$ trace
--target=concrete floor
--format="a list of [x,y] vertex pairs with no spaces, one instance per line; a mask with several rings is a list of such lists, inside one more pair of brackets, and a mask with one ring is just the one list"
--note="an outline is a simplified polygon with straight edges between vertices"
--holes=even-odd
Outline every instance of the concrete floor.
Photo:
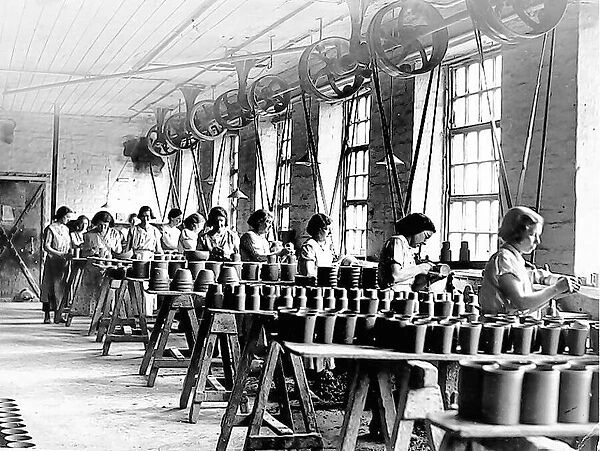
[[[146,387],[146,377],[137,375],[142,355],[142,346],[138,343],[113,343],[109,357],[101,357],[101,344],[86,335],[90,319],[76,316],[70,328],[53,324],[44,326],[39,303],[0,303],[0,397],[14,398],[19,406],[27,429],[38,449],[49,450],[81,449],[94,450],[214,450],[219,433],[223,407],[202,410],[198,423],[194,425],[187,422],[188,410],[180,410],[178,406],[181,387],[185,372],[181,370],[161,370],[154,388]],[[342,411],[318,412],[320,427],[328,446],[333,446],[342,420]],[[236,428],[233,433],[229,449],[241,449],[244,437],[242,428]],[[359,449],[381,449],[381,445],[364,443]]]

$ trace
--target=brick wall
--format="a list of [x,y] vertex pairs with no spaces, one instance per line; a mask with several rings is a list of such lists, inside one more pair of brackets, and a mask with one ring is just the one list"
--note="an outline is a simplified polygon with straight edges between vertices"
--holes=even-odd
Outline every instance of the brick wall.
[[[111,168],[110,181],[109,210],[115,215],[125,219],[129,213],[136,211],[142,205],[148,204],[158,213],[157,204],[148,166],[144,165],[136,169],[128,157],[123,156],[123,142],[126,136],[139,136],[145,134],[153,123],[143,120],[131,121],[121,118],[109,118],[60,116],[60,130],[57,205],[68,205],[79,214],[92,215],[106,202],[108,168]],[[4,112],[5,116],[13,118],[17,123],[14,142],[10,145],[0,142],[0,171],[31,172],[51,172],[53,121],[52,115],[17,113]],[[154,169],[161,207],[164,208],[168,187],[168,174],[165,167],[161,172]]]

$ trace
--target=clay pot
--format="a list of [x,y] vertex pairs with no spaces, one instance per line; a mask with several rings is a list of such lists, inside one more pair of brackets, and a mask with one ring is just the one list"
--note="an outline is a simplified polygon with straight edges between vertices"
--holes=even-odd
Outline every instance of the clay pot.
[[261,280],[266,281],[275,281],[279,280],[280,267],[278,263],[266,263],[262,265],[260,274]]
[[299,337],[301,342],[306,343],[313,343],[314,339],[314,334],[317,315],[312,312],[302,312],[300,311],[295,314],[299,321],[299,326],[302,326],[298,329],[303,333]]
[[3,423],[0,423],[0,430],[15,428],[24,428],[26,427],[24,423],[20,422],[7,422]]
[[334,289],[332,288],[324,288],[323,291],[323,301],[324,309],[327,310],[329,309],[334,310],[336,309],[336,299],[334,293]]
[[260,264],[253,262],[245,262],[242,264],[241,279],[244,280],[253,281],[258,280],[259,270]]
[[294,281],[294,279],[297,273],[297,264],[295,263],[282,263],[281,266],[281,272],[280,276],[282,281],[290,281],[290,282]]
[[580,324],[571,324],[566,331],[566,345],[569,350],[569,354],[579,356],[584,355],[586,351],[586,344],[589,332],[587,326]]
[[484,324],[481,332],[480,343],[480,350],[486,354],[497,355],[501,353],[505,329],[503,325],[488,323],[489,324]]
[[514,425],[519,423],[524,371],[521,366],[505,365],[500,366],[483,366],[483,373],[482,396],[481,412],[483,421],[488,423],[502,425]]
[[283,286],[285,287],[281,287],[281,292],[277,299],[276,304],[276,308],[292,308],[294,300],[292,294],[292,287]]
[[382,310],[376,319],[375,330],[374,345],[383,348],[392,348],[395,342],[398,338],[396,331],[398,327],[398,320],[395,319],[394,312],[390,310]]
[[406,325],[403,329],[403,342],[400,346],[400,350],[404,352],[409,352],[419,354],[424,352],[426,335],[428,327],[428,323],[412,323]]
[[376,314],[379,309],[379,299],[375,299],[367,297],[363,297],[360,301],[360,313],[365,314]]
[[396,313],[400,314],[409,315],[413,315],[415,311],[418,302],[414,299],[410,299],[403,298],[392,301],[392,308]]
[[217,280],[219,276],[221,268],[222,263],[221,262],[211,261],[206,261],[205,266],[206,270],[211,270],[214,274],[215,280]]
[[18,441],[20,442],[10,442],[6,444],[7,448],[32,448],[36,446],[35,444],[28,442],[24,442]]
[[450,354],[452,350],[452,343],[455,326],[451,324],[433,324],[427,329],[426,344],[426,351],[439,354]]
[[357,314],[353,313],[339,313],[336,319],[334,329],[333,339],[333,343],[344,344],[352,344],[354,340],[357,318]]
[[316,318],[315,328],[314,343],[320,343],[329,344],[333,342],[334,329],[336,320],[336,312],[320,312]]
[[528,325],[513,325],[511,328],[511,334],[513,350],[514,354],[527,355],[531,353],[531,352],[535,327]]
[[340,311],[347,310],[349,305],[349,302],[346,293],[346,289],[344,288],[334,288],[335,306],[336,309]]
[[558,411],[558,421],[564,423],[585,423],[589,421],[590,405],[590,399],[592,376],[592,371],[584,367],[573,367],[561,370],[560,381]]
[[356,344],[367,345],[373,345],[375,336],[375,326],[377,315],[373,314],[361,314],[357,316],[355,332],[356,340]]
[[392,297],[392,291],[388,289],[379,289],[377,294],[379,301],[379,310],[389,310],[391,305]]
[[194,280],[190,271],[190,270],[182,268],[178,268],[175,273],[170,285],[171,291],[193,291]]
[[307,300],[306,307],[310,309],[319,310],[323,310],[324,304],[322,293],[322,288],[318,287],[312,287],[307,290]]
[[348,305],[348,309],[354,312],[360,312],[360,301],[362,297],[362,289],[356,288],[351,288],[347,290]]
[[590,400],[589,423],[598,423],[599,419],[599,406],[600,402],[599,395],[599,387],[600,383],[599,376],[599,370],[596,366],[592,371],[591,394]]
[[430,300],[427,300],[423,301],[419,301],[419,309],[418,307],[419,314],[425,315],[430,316],[428,317],[434,316],[435,312],[434,301]]
[[358,288],[360,283],[361,267],[357,266],[340,266],[338,272],[338,286],[346,288]]
[[238,283],[239,281],[238,273],[234,267],[222,265],[221,267],[221,271],[219,271],[219,277],[217,277],[217,282],[222,283]]
[[337,286],[337,267],[331,267],[321,266],[317,268],[317,285],[321,287],[332,287]]
[[458,397],[457,401],[459,416],[464,419],[476,421],[481,421],[481,412],[483,381],[483,367],[490,365],[498,365],[493,362],[460,361],[460,367],[458,381]]
[[262,286],[262,293],[260,297],[260,309],[262,310],[271,311],[275,309],[275,305],[277,298],[277,291],[275,286]]
[[178,269],[182,269],[186,267],[186,261],[182,260],[170,260],[168,263],[168,273],[170,278],[174,278],[176,273]]
[[282,308],[279,312],[277,318],[277,322],[279,338],[284,341],[300,341],[296,338],[300,335],[294,330],[295,327],[298,328],[297,324],[299,321],[295,314],[298,311],[295,309]]
[[218,284],[210,284],[208,288],[206,295],[206,306],[209,308],[219,309],[223,308],[224,304],[224,296],[223,289],[222,285]]
[[538,328],[537,339],[541,348],[541,353],[545,355],[556,355],[558,352],[559,342],[561,331],[560,326],[541,326]]
[[361,282],[361,286],[366,289],[375,289],[377,286],[377,268],[363,267],[362,269]]
[[454,304],[450,301],[438,301],[434,302],[434,314],[435,316],[444,317],[448,317],[452,315],[454,307]]
[[460,353],[464,354],[475,355],[478,353],[480,336],[482,328],[481,324],[461,324],[459,328],[458,340],[458,344],[460,348]]
[[557,422],[558,414],[558,403],[559,393],[560,373],[557,369],[550,365],[539,365],[534,368],[526,370],[524,374],[521,407],[521,422],[527,424],[553,424]]
[[184,252],[184,254],[186,259],[191,262],[192,261],[205,261],[209,259],[210,253],[209,251],[195,250],[188,250]]
[[235,270],[237,274],[237,281],[241,280],[242,268],[242,262],[223,262],[222,264],[222,268],[226,267],[235,269]]
[[247,285],[246,292],[246,310],[255,311],[260,310],[260,285]]
[[590,328],[590,345],[592,349],[592,352],[597,355],[599,354],[600,330],[600,326],[597,324],[592,324]]
[[28,430],[21,428],[0,428],[0,433],[4,435],[13,435],[26,434]]
[[149,278],[150,274],[150,261],[134,260],[132,263],[131,271],[132,277],[136,278],[145,279]]
[[235,285],[234,288],[233,304],[231,308],[235,310],[241,311],[245,310],[246,306],[246,285]]
[[296,293],[294,297],[293,307],[297,308],[305,308],[307,307],[307,303],[306,288],[304,287],[296,287]]
[[208,285],[215,283],[214,273],[210,270],[206,269],[201,269],[198,273],[196,277],[194,287],[194,291],[200,292],[208,290]]

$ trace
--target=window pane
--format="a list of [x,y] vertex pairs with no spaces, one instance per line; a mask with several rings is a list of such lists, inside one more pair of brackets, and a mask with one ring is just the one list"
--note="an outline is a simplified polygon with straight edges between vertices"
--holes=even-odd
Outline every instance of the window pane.
[[478,147],[477,143],[478,133],[476,132],[471,132],[465,135],[465,157],[464,162],[468,163],[477,161]]
[[463,230],[472,231],[476,230],[476,201],[466,201],[464,209],[464,219],[463,217],[464,226]]
[[466,110],[465,109],[465,98],[460,98],[453,101],[453,106],[454,126],[458,127],[463,126],[466,124],[465,117]]
[[484,201],[486,200],[478,202],[477,207],[477,228],[476,226],[477,231],[485,232],[492,231],[492,228],[490,222],[491,217],[490,216],[490,201]]
[[480,163],[479,166],[478,182],[477,193],[492,193],[492,185],[493,163],[491,162],[487,162],[485,163]]
[[465,94],[466,88],[465,90],[466,80],[466,67],[460,67],[455,71],[454,78],[454,87],[455,93],[454,91],[455,96],[459,96]]
[[463,187],[464,179],[464,166],[455,166],[451,168],[451,179],[452,183],[451,194],[459,195],[464,193]]
[[462,163],[464,160],[463,156],[464,152],[463,150],[464,142],[464,134],[459,134],[453,136],[451,140],[451,164],[455,164]]
[[481,161],[494,159],[492,147],[491,136],[491,129],[487,129],[479,132],[479,152],[478,159]]
[[464,173],[464,178],[463,182],[464,190],[464,194],[476,194],[478,193],[477,189],[478,185],[478,164],[469,164],[465,166]]
[[462,230],[463,226],[462,224],[463,218],[463,204],[460,202],[453,202],[450,204],[449,221],[449,226],[450,230],[455,231]]
[[479,94],[475,94],[467,97],[467,120],[466,124],[474,124],[480,122],[480,116],[479,111],[480,113],[479,102]]
[[480,91],[479,74],[479,63],[474,63],[469,66],[468,73],[468,93],[474,93]]

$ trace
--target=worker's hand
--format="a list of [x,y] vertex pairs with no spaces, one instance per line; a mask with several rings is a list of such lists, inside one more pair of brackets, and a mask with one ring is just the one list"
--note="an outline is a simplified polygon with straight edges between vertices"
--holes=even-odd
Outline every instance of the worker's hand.
[[424,263],[420,263],[418,266],[421,271],[421,273],[425,274],[429,272],[435,265],[433,263],[429,262],[422,262]]
[[574,277],[568,276],[564,276],[559,278],[558,282],[555,285],[559,293],[571,293],[579,291],[580,287],[581,287],[579,281]]

